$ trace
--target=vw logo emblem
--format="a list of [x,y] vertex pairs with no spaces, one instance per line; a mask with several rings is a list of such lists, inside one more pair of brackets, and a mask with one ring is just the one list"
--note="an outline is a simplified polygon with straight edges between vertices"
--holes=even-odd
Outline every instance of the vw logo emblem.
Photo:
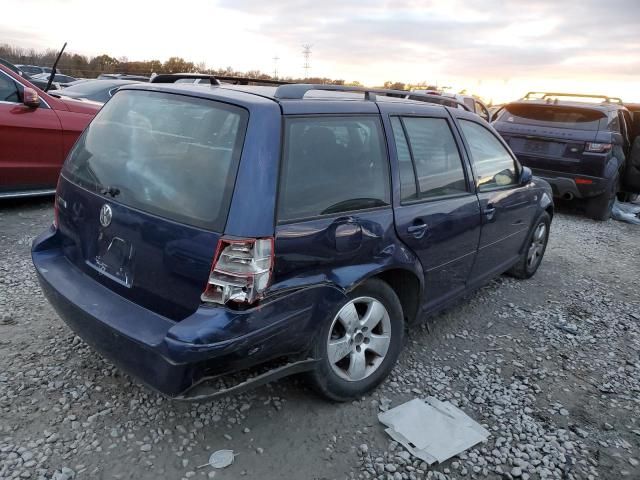
[[107,204],[103,205],[100,211],[99,219],[100,223],[103,227],[107,227],[111,224],[112,218],[112,211],[111,207]]

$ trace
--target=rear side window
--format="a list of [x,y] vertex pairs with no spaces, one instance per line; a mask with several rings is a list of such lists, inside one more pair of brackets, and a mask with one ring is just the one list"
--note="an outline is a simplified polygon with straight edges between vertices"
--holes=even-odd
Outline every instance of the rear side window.
[[280,178],[278,209],[278,221],[286,221],[383,206],[390,204],[389,167],[379,117],[303,117],[299,118],[287,118],[285,126],[285,143]]
[[208,100],[156,92],[124,90],[118,93],[105,105],[76,143],[65,164],[63,174],[70,180],[94,192],[112,197],[113,201],[176,221],[212,230],[223,231],[246,130],[248,114],[244,109]]
[[[418,193],[417,198],[425,199],[444,196],[461,194],[467,192],[466,180],[460,155],[454,138],[447,120],[440,118],[403,117],[393,119],[392,124],[397,145],[402,143],[404,136],[408,137],[409,152],[413,161],[417,181]],[[400,153],[403,149],[398,146],[401,177],[401,192],[403,200],[411,200],[402,191],[403,183],[408,188],[408,182],[402,178],[403,174],[403,159]],[[409,170],[405,167],[405,178],[409,177]]]
[[484,127],[474,122],[460,119],[459,121],[464,135],[468,144],[476,176],[476,183],[479,190],[483,191],[515,185],[518,181],[518,169],[514,159],[494,134]]
[[399,117],[392,117],[391,121],[397,153],[400,177],[401,200],[405,201],[409,201],[418,199],[417,190],[417,186],[415,172],[408,144],[401,121]]
[[505,107],[499,119],[501,121],[519,124],[527,124],[552,126],[562,128],[597,131],[602,120],[606,123],[607,119],[606,115],[600,111],[587,108],[575,108],[566,106],[556,105],[524,104],[512,104]]

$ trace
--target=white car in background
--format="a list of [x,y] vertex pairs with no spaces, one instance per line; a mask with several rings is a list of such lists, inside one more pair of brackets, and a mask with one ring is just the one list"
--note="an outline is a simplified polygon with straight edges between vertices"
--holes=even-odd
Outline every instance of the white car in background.
[[488,122],[490,119],[490,115],[488,107],[481,100],[474,96],[465,94],[444,92],[437,90],[424,90],[416,89],[411,92],[438,95],[454,99],[462,103],[469,108],[469,110],[475,113]]

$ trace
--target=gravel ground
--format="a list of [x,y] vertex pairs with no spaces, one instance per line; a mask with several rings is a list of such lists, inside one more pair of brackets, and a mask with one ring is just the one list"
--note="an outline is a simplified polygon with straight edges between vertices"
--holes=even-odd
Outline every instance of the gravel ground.
[[[207,478],[324,479],[375,478],[387,480],[477,478],[640,479],[640,299],[637,276],[640,265],[640,227],[616,222],[596,223],[565,209],[555,217],[546,257],[536,277],[524,282],[501,276],[474,295],[410,333],[407,346],[391,377],[376,391],[351,404],[332,404],[319,399],[299,379],[293,378],[241,395],[210,403],[188,404],[171,402],[141,386],[95,354],[59,320],[40,293],[29,256],[30,241],[51,222],[52,212],[48,199],[0,203],[0,478],[107,479]],[[413,398],[430,395],[453,402],[492,432],[487,442],[431,469],[411,456],[385,435],[376,413]],[[238,454],[232,466],[220,471],[202,467],[212,450],[231,448]]]

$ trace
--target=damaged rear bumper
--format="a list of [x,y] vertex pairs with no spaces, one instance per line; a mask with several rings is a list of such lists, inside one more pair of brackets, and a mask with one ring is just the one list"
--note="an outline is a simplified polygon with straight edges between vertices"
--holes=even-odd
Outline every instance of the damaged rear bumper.
[[[253,367],[277,358],[299,355],[301,359],[309,349],[317,329],[326,314],[328,302],[340,302],[345,294],[331,285],[319,285],[290,293],[252,309],[240,312],[221,307],[202,307],[180,322],[173,321],[123,298],[85,274],[73,265],[58,248],[38,249],[38,238],[34,243],[32,257],[42,289],[48,299],[64,322],[89,345],[120,368],[154,389],[168,396],[189,399],[188,390],[208,378]],[[283,371],[288,374],[313,367],[310,361]],[[282,377],[283,369],[279,367],[273,376]]]

